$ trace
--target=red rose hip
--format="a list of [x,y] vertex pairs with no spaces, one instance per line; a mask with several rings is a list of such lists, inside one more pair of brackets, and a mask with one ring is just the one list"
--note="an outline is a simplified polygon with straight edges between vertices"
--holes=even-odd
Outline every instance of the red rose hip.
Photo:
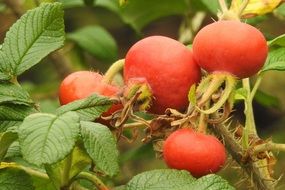
[[150,36],[139,41],[131,47],[126,56],[125,60],[124,75],[124,79],[126,82],[131,78],[143,77],[147,80],[152,90],[154,98],[153,103],[149,112],[160,114],[164,113],[166,108],[172,108],[182,110],[186,108],[188,104],[188,100],[187,98],[188,92],[192,84],[197,83],[200,79],[200,69],[194,61],[191,51],[181,43],[168,37],[160,36]]
[[195,132],[191,129],[185,129],[180,129],[171,134],[166,140],[163,147],[163,156],[166,163],[170,168],[189,171],[192,175],[196,177],[200,177],[205,175],[219,171],[224,164],[226,159],[226,152],[224,146],[217,138],[213,136]]
[[[101,95],[109,97],[114,97],[118,94],[119,90],[119,87],[109,84],[105,83],[103,80],[103,76],[98,73],[89,71],[80,71],[72,73],[65,78],[62,82],[59,89],[59,96],[60,104],[63,105],[67,104],[76,100],[82,99],[87,97],[95,93],[99,95]],[[104,116],[110,115],[115,111],[122,107],[120,106],[122,105],[114,105],[107,111],[109,112],[104,113]]]
[[267,56],[268,50],[266,39],[260,31],[252,26],[238,21],[219,21],[208,25],[201,29],[194,38],[193,45],[193,55],[199,66],[209,72],[217,72],[221,71],[228,72],[241,79],[249,77],[257,73],[261,69],[265,62]]

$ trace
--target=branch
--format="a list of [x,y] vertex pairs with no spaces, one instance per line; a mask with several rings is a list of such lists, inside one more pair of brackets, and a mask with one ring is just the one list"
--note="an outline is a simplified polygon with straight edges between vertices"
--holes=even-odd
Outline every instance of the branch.
[[110,190],[98,177],[90,173],[86,172],[82,172],[80,173],[75,177],[78,179],[85,179],[91,181],[98,189],[99,190]]
[[242,147],[237,141],[230,131],[222,124],[212,125],[212,129],[216,135],[222,137],[225,143],[226,147],[228,151],[236,162],[245,170],[248,175],[248,176],[252,177],[252,182],[258,190],[270,190],[274,189],[275,184],[276,180],[272,178],[269,172],[267,167],[269,164],[267,159],[257,159],[253,160],[249,158],[247,162],[244,161],[244,157],[243,154],[244,152]]
[[47,174],[33,169],[28,167],[23,166],[13,162],[0,162],[0,169],[5,168],[14,168],[25,171],[27,173],[32,176],[34,176],[45,179],[49,179],[48,175]]
[[285,153],[285,144],[274,143],[272,142],[268,142],[268,143],[257,145],[255,146],[253,150],[254,152],[254,154],[258,154],[259,152],[272,151],[284,151]]

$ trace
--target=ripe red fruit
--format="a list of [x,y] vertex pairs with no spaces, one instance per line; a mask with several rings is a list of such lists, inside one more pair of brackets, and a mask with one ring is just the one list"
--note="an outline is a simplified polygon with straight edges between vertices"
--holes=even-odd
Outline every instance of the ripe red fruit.
[[171,134],[166,140],[163,147],[163,156],[165,161],[170,168],[178,169],[183,170],[188,170],[193,176],[198,177],[209,174],[210,173],[214,173],[221,169],[226,159],[226,154],[224,146],[217,138],[213,136],[195,132],[191,129],[185,129],[180,129]]
[[265,62],[268,51],[266,40],[262,33],[257,29],[250,25],[237,21],[219,21],[208,25],[201,29],[194,38],[193,45],[193,54],[195,59],[200,66],[202,68],[209,72],[222,71],[228,72],[239,78],[247,78],[257,73],[261,69]]
[[200,69],[194,61],[191,51],[185,46],[179,42],[170,38],[162,36],[150,36],[139,41],[131,47],[127,54],[125,59],[124,76],[124,80],[127,81],[131,78],[136,77],[142,77],[146,79],[152,89],[154,98],[152,108],[151,106],[150,112],[160,114],[164,113],[166,108],[172,108],[182,110],[186,108],[188,104],[188,100],[187,98],[188,92],[192,84],[197,83],[200,79]]
[[[93,93],[97,93],[97,94],[109,97],[114,97],[118,94],[119,90],[119,87],[109,84],[105,83],[103,80],[103,76],[98,73],[89,71],[79,71],[71,74],[66,77],[62,82],[59,89],[59,96],[60,104],[63,105],[67,104],[76,100],[82,99],[87,97],[93,94]],[[107,111],[109,112],[104,113],[104,116],[110,115],[121,107],[121,105],[114,105]]]

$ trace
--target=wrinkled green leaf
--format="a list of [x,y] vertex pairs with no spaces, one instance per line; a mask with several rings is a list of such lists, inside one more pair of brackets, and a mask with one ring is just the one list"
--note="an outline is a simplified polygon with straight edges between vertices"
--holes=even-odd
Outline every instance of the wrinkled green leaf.
[[94,162],[96,167],[100,170],[107,174],[107,175],[112,176],[116,175],[119,171],[118,158],[119,153],[116,146],[116,141],[108,127],[98,123],[88,122],[82,121],[81,124],[81,133],[84,144],[84,146],[87,152]]
[[0,104],[6,103],[21,104],[29,106],[29,105],[33,104],[33,100],[30,97],[28,93],[24,89],[19,86],[12,83],[0,83]]
[[46,3],[35,9],[29,11],[20,18],[10,29],[7,33],[4,41],[3,46],[0,52],[0,70],[7,75],[16,76],[21,74],[28,69],[36,64],[40,61],[51,52],[59,48],[63,45],[64,39],[64,29],[63,12],[62,7],[60,3],[49,4]]
[[14,141],[9,147],[5,156],[5,158],[17,157],[21,157],[21,155],[20,146],[18,141]]
[[34,190],[34,188],[30,176],[23,171],[15,169],[0,169],[0,189],[3,190]]
[[2,73],[0,70],[0,81],[10,80],[11,78],[12,77],[7,74],[3,73]]
[[97,58],[104,61],[111,62],[112,62],[118,59],[118,50],[117,45],[115,40],[109,32],[100,26],[89,26],[82,28],[79,30],[74,32],[67,35],[67,38],[77,43],[80,47],[96,57]]
[[192,184],[190,188],[188,189],[203,190],[234,190],[235,188],[229,185],[229,183],[221,177],[217,175],[213,174],[209,174],[209,175],[204,176],[198,179],[194,182]]
[[135,176],[127,183],[127,187],[126,190],[155,190],[159,189],[170,190],[187,190],[187,187],[190,187],[192,182],[195,180],[187,171],[183,171],[168,169],[159,169],[155,170],[144,172]]
[[156,170],[144,172],[135,176],[131,180],[127,185],[126,190],[165,190],[204,190],[234,190],[234,188],[228,184],[228,182],[219,176],[214,174],[211,174],[198,179],[197,180],[188,173],[190,172],[171,169],[160,169]]
[[14,126],[18,126],[24,119],[27,116],[33,113],[35,113],[35,109],[24,105],[6,104],[2,104],[4,105],[0,105],[0,132],[4,132],[5,131],[9,128]]
[[94,120],[98,118],[101,114],[105,112],[110,108],[113,103],[111,100],[106,97],[97,95],[98,94],[94,94],[84,99],[78,100],[65,105],[57,109],[56,113],[59,115],[65,113],[69,111],[74,111],[79,115],[81,120],[93,121]]
[[20,126],[18,131],[20,147],[24,158],[29,162],[39,166],[43,164],[51,164],[56,162],[62,159],[69,154],[74,146],[78,136],[79,132],[79,117],[76,113],[72,112],[68,112],[64,114],[59,116],[49,114],[39,113],[33,114],[25,118],[23,122]]
[[68,175],[68,180],[70,180],[78,174],[83,170],[89,165],[91,165],[91,160],[87,153],[83,151],[81,147],[77,146],[75,146],[71,154],[61,161],[52,165],[46,165],[45,167],[48,174],[53,182],[55,186],[55,187],[60,188],[60,186],[66,183],[66,181],[60,181],[64,178],[62,176],[66,175],[65,173],[66,168],[70,168]]
[[269,52],[267,59],[261,71],[262,72],[268,71],[271,70],[275,70],[284,71],[285,69],[285,48],[281,47],[283,48],[274,49]]
[[13,131],[7,131],[1,134],[0,135],[0,161],[2,161],[2,160],[6,154],[8,149],[12,143],[16,140],[18,136],[17,137],[17,132]]

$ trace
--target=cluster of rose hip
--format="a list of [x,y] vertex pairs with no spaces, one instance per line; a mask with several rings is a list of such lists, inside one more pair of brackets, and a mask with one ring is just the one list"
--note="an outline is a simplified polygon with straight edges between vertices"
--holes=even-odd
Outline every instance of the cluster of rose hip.
[[[165,110],[170,108],[185,113],[189,105],[189,90],[191,86],[201,84],[201,78],[213,80],[214,76],[231,76],[237,80],[250,77],[257,73],[263,66],[267,56],[268,50],[266,41],[262,33],[254,27],[239,21],[218,21],[206,26],[198,32],[194,39],[192,49],[175,40],[161,36],[153,36],[145,38],[139,41],[130,48],[125,58],[123,77],[126,85],[130,81],[146,81],[149,86],[152,93],[152,102],[146,111],[157,116],[165,114]],[[205,175],[209,173],[216,172],[224,165],[226,158],[226,153],[224,145],[214,136],[207,134],[206,130],[198,130],[199,126],[187,125],[182,125],[175,131],[166,138],[163,147],[163,157],[165,161],[170,168],[188,170],[193,176],[197,177]],[[96,72],[84,71],[80,71],[71,74],[63,81],[60,87],[59,96],[61,104],[66,104],[79,99],[85,98],[94,93],[110,97],[116,97],[126,93],[122,93],[122,87],[106,82],[105,77]],[[202,96],[202,100],[197,102],[198,111],[204,108],[209,108],[210,99],[217,89],[213,90],[211,85],[219,86],[210,82],[202,88],[201,92],[197,94],[197,98]],[[109,115],[123,107],[122,105],[114,105],[105,115]],[[201,68],[208,73],[202,77]],[[220,87],[224,87],[222,83],[226,81],[220,81]]]

